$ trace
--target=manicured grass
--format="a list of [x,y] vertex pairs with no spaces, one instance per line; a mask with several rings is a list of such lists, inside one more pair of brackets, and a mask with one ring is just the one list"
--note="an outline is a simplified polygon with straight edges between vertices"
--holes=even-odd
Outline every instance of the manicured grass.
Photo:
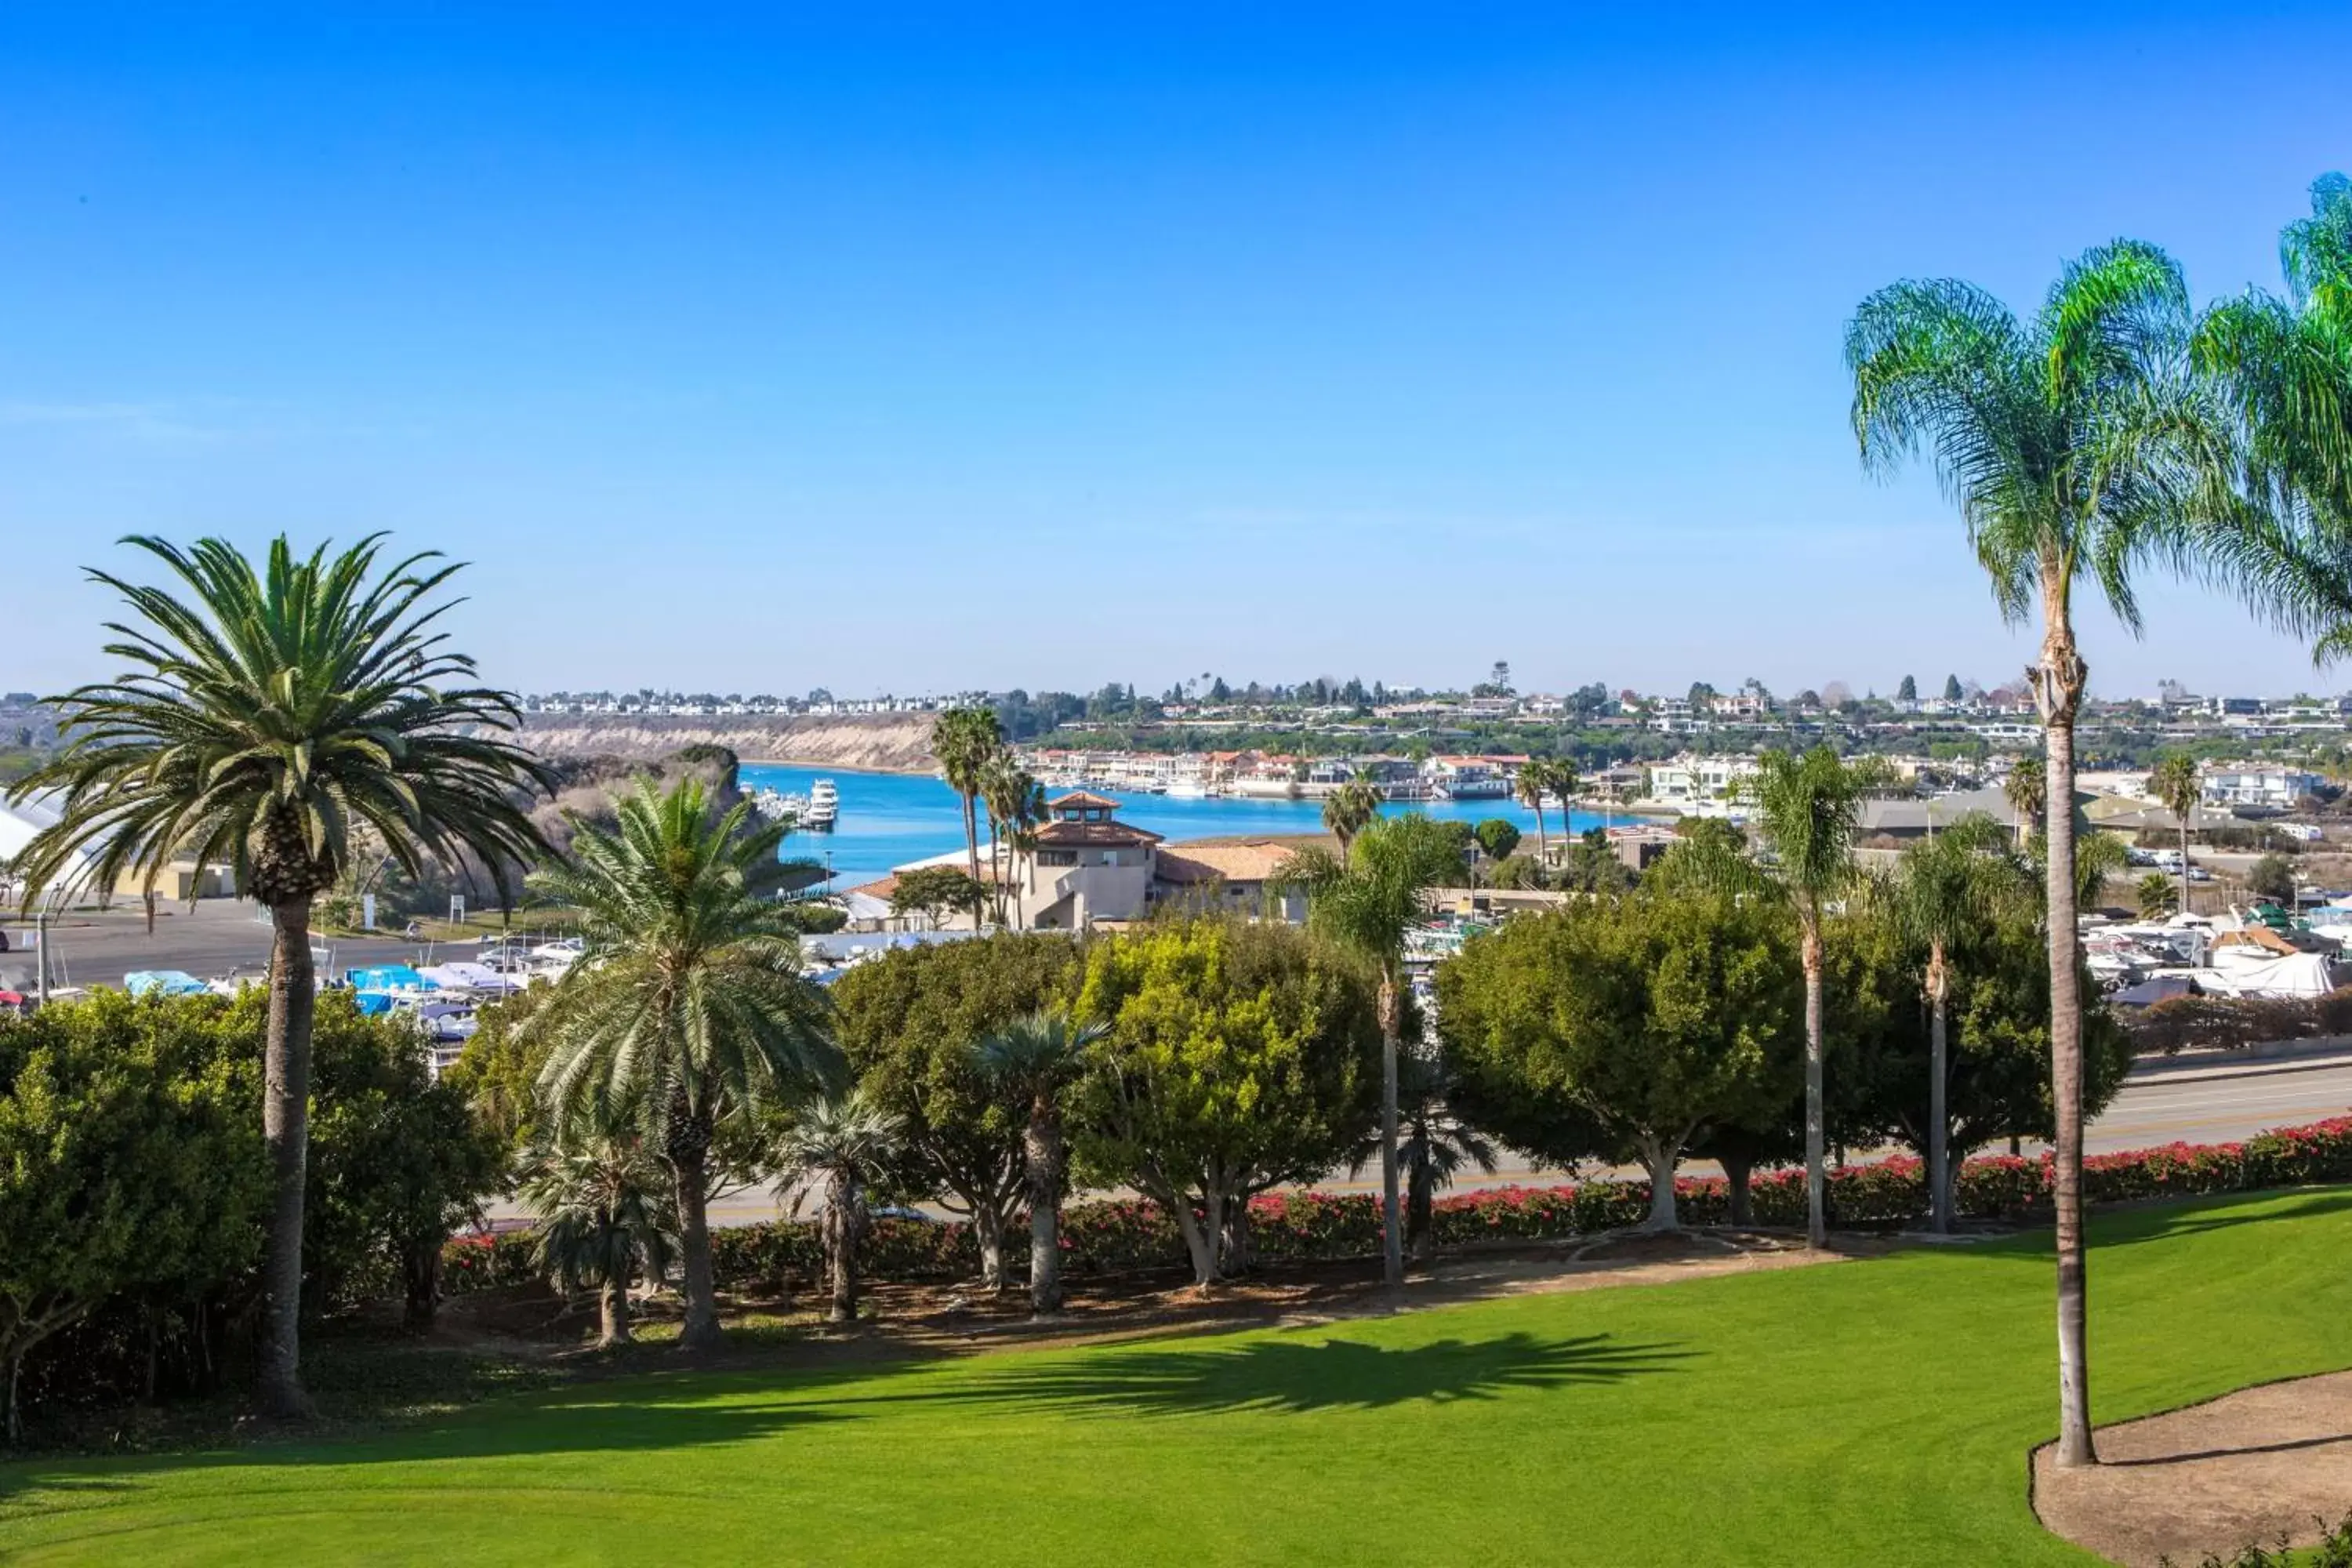
[[[1335,1326],[805,1373],[655,1375],[520,1397],[362,1441],[171,1459],[0,1467],[0,1558],[11,1562],[822,1563],[1433,1563],[2015,1564],[2090,1561],[2039,1531],[2025,1500],[2027,1449],[2054,1428],[2051,1273],[2043,1237],[1871,1262],[1488,1303]],[[2094,1342],[2098,1418],[2118,1420],[2273,1378],[2351,1365],[2352,1189],[2186,1205],[2105,1217],[2095,1228]]]

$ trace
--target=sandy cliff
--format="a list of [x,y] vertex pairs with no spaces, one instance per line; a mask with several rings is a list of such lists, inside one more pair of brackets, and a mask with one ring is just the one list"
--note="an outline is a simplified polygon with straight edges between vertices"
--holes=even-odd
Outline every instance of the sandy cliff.
[[932,719],[927,714],[830,718],[699,717],[527,714],[522,740],[532,749],[550,755],[610,755],[649,759],[668,755],[687,746],[704,742],[729,747],[746,762],[772,762],[890,771],[928,772],[935,766],[928,745]]

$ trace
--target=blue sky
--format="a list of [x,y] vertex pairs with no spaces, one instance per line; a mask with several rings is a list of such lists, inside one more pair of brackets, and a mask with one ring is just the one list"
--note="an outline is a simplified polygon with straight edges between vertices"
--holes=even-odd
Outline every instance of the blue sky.
[[[2065,257],[2119,233],[2168,245],[2203,296],[2276,282],[2275,237],[2320,172],[2352,164],[2352,10],[2336,5],[1758,8],[1106,6],[725,10],[569,5],[144,7],[25,3],[0,15],[0,684],[46,689],[105,671],[84,564],[125,564],[119,534],[346,537],[380,528],[473,562],[460,629],[491,677],[509,684],[876,691],[1232,677],[1469,680],[1507,657],[1526,686],[1823,685],[2012,677],[2031,639],[2004,630],[1933,484],[1866,480],[1848,434],[1839,334],[1862,295],[1899,276],[1959,274],[2030,308]],[[2145,642],[2090,626],[2095,689],[2281,691],[2347,685],[2225,603],[2156,592]]]

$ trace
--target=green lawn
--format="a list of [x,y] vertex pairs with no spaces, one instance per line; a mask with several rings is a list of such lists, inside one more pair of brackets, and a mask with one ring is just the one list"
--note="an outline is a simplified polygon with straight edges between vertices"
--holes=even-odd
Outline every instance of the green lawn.
[[[655,1375],[520,1397],[367,1440],[184,1458],[0,1466],[0,1558],[9,1563],[1437,1563],[2014,1564],[2088,1561],[2040,1531],[2025,1502],[2026,1453],[2055,1423],[2047,1242],[2031,1238],[1857,1264],[1495,1302],[1336,1326],[808,1374]],[[2097,1415],[2118,1420],[2258,1381],[2352,1365],[2352,1189],[2146,1210],[2101,1221],[2094,1268]]]

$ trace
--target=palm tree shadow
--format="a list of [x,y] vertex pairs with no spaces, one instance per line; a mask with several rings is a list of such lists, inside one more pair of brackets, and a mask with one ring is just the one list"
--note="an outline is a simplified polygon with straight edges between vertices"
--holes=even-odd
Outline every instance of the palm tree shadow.
[[2352,1188],[2307,1194],[2286,1206],[2251,1212],[2233,1207],[2253,1194],[2225,1194],[2183,1205],[2119,1214],[2105,1221],[2092,1237],[2095,1247],[2112,1247],[2169,1240],[2253,1224],[2297,1218],[2315,1218],[2352,1210]]
[[1606,1333],[1551,1341],[1521,1331],[1479,1341],[1449,1340],[1400,1348],[1347,1339],[1260,1338],[1217,1348],[1159,1348],[1091,1356],[1082,1361],[1009,1364],[944,1397],[1016,1402],[1107,1415],[1168,1415],[1255,1411],[1297,1413],[1330,1409],[1381,1409],[1409,1403],[1492,1399],[1509,1393],[1610,1383],[1668,1369],[1691,1354],[1659,1344],[1618,1343]]

